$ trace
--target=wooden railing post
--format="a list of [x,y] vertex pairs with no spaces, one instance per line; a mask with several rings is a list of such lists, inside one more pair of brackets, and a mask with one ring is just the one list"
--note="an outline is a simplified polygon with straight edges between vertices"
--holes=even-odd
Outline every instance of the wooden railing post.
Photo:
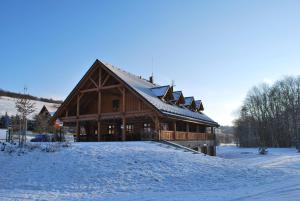
[[126,112],[126,91],[124,86],[122,89],[122,115],[123,113],[122,121],[123,123],[122,128],[123,126],[122,131],[122,141],[125,141],[126,139],[126,120],[125,116]]
[[97,124],[97,130],[98,142],[101,141],[101,128],[100,119],[98,119]]
[[174,121],[174,127],[173,140],[176,140],[176,136],[177,128],[176,121]]

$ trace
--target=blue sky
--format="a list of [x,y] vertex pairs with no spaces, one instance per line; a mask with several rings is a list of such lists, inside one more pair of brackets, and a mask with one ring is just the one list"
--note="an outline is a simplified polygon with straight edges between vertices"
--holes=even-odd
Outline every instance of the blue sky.
[[170,84],[173,79],[176,85],[175,89],[182,90],[186,96],[194,95],[198,99],[203,99],[206,114],[223,125],[230,125],[235,113],[249,89],[254,85],[264,82],[270,83],[287,75],[300,75],[300,1],[245,1],[141,1],[78,1],[74,0],[30,1],[1,0],[0,5],[0,88],[13,91],[22,91],[24,84],[28,87],[31,94],[39,96],[64,99],[95,60],[99,58],[133,73],[148,78],[152,71],[152,57],[155,81],[160,84]]

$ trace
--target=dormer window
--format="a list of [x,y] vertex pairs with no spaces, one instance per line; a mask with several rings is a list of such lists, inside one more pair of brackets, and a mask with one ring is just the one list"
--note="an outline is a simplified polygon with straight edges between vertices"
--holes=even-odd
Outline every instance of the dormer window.
[[158,98],[167,103],[172,100],[174,99],[172,92],[173,94],[173,87],[171,87],[168,85],[164,86],[162,86],[151,88],[152,93]]

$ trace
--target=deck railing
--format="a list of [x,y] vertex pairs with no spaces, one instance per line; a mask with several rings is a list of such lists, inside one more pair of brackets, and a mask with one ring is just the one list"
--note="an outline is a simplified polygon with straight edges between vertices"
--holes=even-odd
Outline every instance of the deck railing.
[[187,132],[179,131],[174,132],[176,131],[161,130],[160,133],[160,139],[163,140],[168,140],[172,141],[179,140],[177,141],[184,140],[214,140],[215,136],[214,134],[208,133]]

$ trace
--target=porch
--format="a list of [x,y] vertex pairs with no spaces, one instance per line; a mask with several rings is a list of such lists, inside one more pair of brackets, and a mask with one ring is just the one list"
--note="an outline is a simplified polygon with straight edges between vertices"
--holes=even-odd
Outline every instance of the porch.
[[192,132],[180,131],[175,131],[164,130],[160,131],[160,138],[161,140],[174,141],[187,141],[200,140],[204,141],[209,140],[214,140],[215,138],[215,134],[211,133]]

